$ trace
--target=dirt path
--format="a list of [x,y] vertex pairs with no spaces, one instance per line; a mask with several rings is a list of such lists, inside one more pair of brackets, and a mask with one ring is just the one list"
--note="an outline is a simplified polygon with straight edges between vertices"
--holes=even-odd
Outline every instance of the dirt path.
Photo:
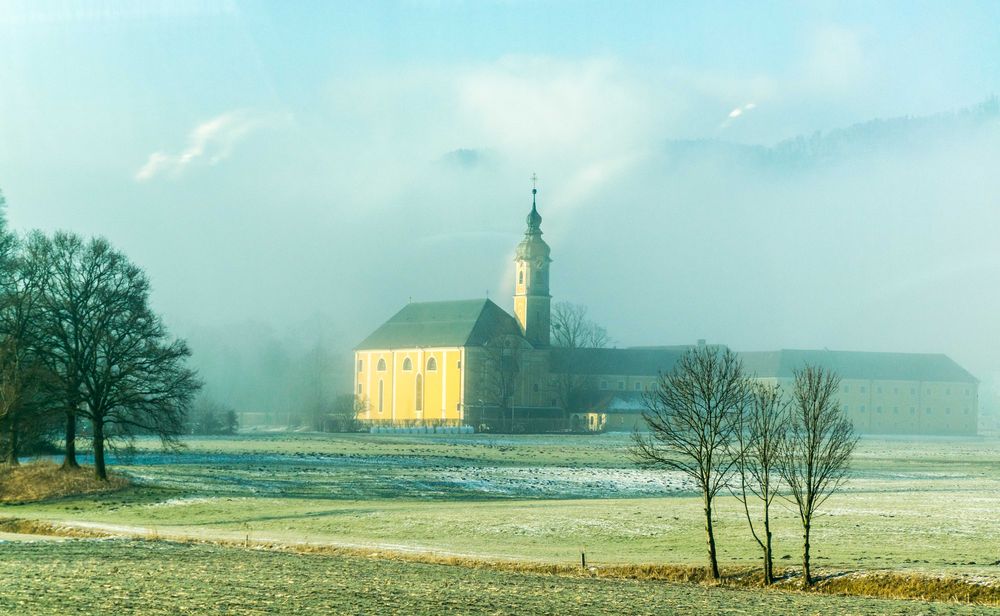
[[0,542],[24,542],[47,541],[58,542],[66,540],[68,538],[54,535],[47,535],[22,533],[0,532]]
[[[166,528],[149,526],[123,525],[89,521],[52,519],[43,521],[52,528],[53,535],[23,535],[38,537],[60,538],[60,535],[75,536],[82,534],[73,531],[83,531],[115,537],[189,542],[199,542],[297,549],[329,548],[367,553],[382,552],[391,555],[429,556],[436,559],[447,558],[480,560],[485,557],[481,554],[453,551],[419,545],[383,542],[367,542],[290,540],[286,537],[258,532],[225,531],[216,529],[210,530],[202,528],[173,526]],[[490,554],[490,560],[501,561],[522,562],[526,559],[512,555]]]

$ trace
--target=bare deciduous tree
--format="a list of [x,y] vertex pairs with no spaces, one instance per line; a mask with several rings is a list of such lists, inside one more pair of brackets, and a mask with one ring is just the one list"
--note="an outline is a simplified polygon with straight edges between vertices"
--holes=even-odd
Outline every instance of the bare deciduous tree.
[[25,374],[20,362],[20,354],[13,340],[7,339],[0,346],[0,425],[3,429],[3,456],[4,464],[8,466],[18,466],[19,437],[21,432],[21,421],[20,413],[25,395]]
[[184,340],[171,340],[159,318],[149,307],[149,283],[144,273],[102,238],[86,242],[73,234],[59,233],[50,242],[51,281],[46,294],[46,325],[48,353],[53,371],[59,378],[67,420],[66,459],[64,466],[75,466],[75,431],[77,416],[90,420],[97,478],[106,479],[105,446],[115,439],[129,439],[137,434],[157,434],[165,444],[172,444],[183,431],[186,410],[201,385],[193,372],[184,365],[190,353]]
[[683,355],[670,373],[661,374],[656,387],[645,395],[646,410],[643,416],[650,430],[647,436],[635,431],[633,438],[632,457],[639,465],[677,470],[690,478],[702,493],[707,546],[712,577],[716,580],[720,577],[713,526],[713,505],[715,497],[731,476],[736,461],[732,453],[740,426],[740,417],[746,401],[748,387],[740,360],[731,350],[707,346],[692,349]]
[[44,259],[36,253],[37,241],[22,242],[0,230],[3,235],[0,244],[0,423],[2,427],[7,465],[16,465],[21,444],[28,437],[37,436],[49,428],[46,393],[51,380],[40,360],[41,328],[41,303],[46,283]]
[[77,417],[82,404],[83,372],[94,353],[93,340],[85,333],[89,323],[96,323],[101,308],[96,297],[96,290],[109,275],[106,265],[95,261],[96,246],[88,246],[78,235],[60,232],[50,239],[37,233],[31,240],[37,243],[39,255],[45,259],[48,282],[43,298],[44,340],[42,345],[47,366],[58,377],[61,403],[66,422],[64,440],[65,452],[63,468],[77,468],[76,451]]
[[850,458],[857,442],[852,423],[845,417],[836,396],[841,379],[835,374],[816,366],[807,366],[796,372],[788,429],[782,444],[779,457],[779,472],[787,487],[789,498],[797,507],[803,529],[803,586],[810,586],[812,582],[810,567],[810,533],[815,512],[843,483],[848,471]]
[[482,347],[482,370],[480,392],[484,403],[494,406],[500,410],[502,422],[510,431],[514,431],[514,397],[521,382],[522,362],[522,338],[508,334],[499,334],[490,338]]
[[606,330],[587,317],[587,310],[585,306],[568,302],[557,302],[553,307],[551,316],[552,346],[571,348],[605,348],[610,340]]
[[[788,405],[779,386],[757,382],[750,385],[750,393],[745,410],[741,417],[741,425],[736,434],[736,467],[740,489],[732,488],[733,493],[743,506],[752,536],[763,551],[764,584],[769,585],[774,581],[770,508],[779,491],[779,477],[778,468],[781,450],[788,422]],[[750,504],[752,500],[758,502],[763,529],[761,535],[757,532]]]
[[[585,306],[568,302],[559,302],[554,305],[552,312],[552,341],[554,346],[573,349],[602,348],[606,347],[610,341],[607,331],[587,317],[587,310]],[[563,410],[564,420],[568,422],[569,414],[580,406],[586,392],[593,389],[593,376],[573,370],[563,370],[556,375],[556,386],[558,401]],[[574,363],[578,368],[583,366],[586,355],[574,358]]]

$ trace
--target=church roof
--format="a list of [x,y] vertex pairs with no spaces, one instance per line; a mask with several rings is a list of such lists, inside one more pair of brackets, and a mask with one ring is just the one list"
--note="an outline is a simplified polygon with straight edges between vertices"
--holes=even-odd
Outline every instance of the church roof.
[[669,372],[677,361],[690,347],[609,349],[605,348],[552,348],[551,353],[551,365],[554,372],[561,373],[565,372],[584,375],[614,375],[655,376],[662,372]]
[[[879,380],[900,380],[978,383],[976,378],[946,355],[938,354],[893,353],[787,349],[773,352],[738,352],[747,374],[765,378],[794,378],[794,371],[807,365],[816,365],[835,371],[842,379]],[[557,348],[551,349],[551,365],[554,372],[587,375],[655,376],[662,372],[669,372],[680,358],[691,346],[617,349]]]
[[769,352],[748,352],[740,353],[746,372],[762,377],[794,378],[794,371],[808,365],[817,365],[834,371],[843,379],[878,380],[904,380],[978,383],[977,379],[945,354],[894,353],[814,350],[784,350]]
[[454,347],[482,345],[493,336],[506,334],[521,335],[520,327],[513,317],[489,299],[412,303],[408,304],[361,342],[355,349],[387,349],[421,347]]

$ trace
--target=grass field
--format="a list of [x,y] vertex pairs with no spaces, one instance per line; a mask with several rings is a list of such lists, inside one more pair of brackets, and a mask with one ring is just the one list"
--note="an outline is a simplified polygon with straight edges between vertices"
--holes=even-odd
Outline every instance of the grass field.
[[135,614],[152,615],[194,613],[243,614],[613,614],[741,614],[805,615],[810,614],[870,615],[973,614],[1000,613],[987,607],[913,601],[895,601],[771,591],[752,591],[648,581],[599,579],[497,571],[366,558],[296,554],[158,542],[104,541],[75,540],[62,543],[17,543],[4,545],[0,584],[0,612],[7,614]]
[[[599,567],[633,563],[702,564],[705,558],[700,503],[681,476],[637,469],[628,461],[626,435],[493,437],[480,435],[316,435],[308,434],[191,439],[184,453],[164,454],[145,441],[130,462],[117,461],[115,469],[132,479],[136,487],[114,494],[2,507],[0,517],[44,520],[63,526],[163,538],[348,547],[388,553],[431,554],[510,562],[573,564],[585,549],[590,563]],[[850,484],[824,506],[813,532],[814,565],[822,572],[896,571],[961,577],[976,584],[1000,585],[1000,439],[865,439],[860,444]],[[717,530],[722,564],[749,567],[759,558],[736,502],[727,496],[719,502]],[[796,518],[786,505],[777,506],[775,543],[779,567],[797,567],[800,542]],[[402,575],[416,575],[421,569],[397,563]],[[55,548],[18,546],[26,554]],[[558,584],[590,584],[594,581],[559,579]],[[225,550],[211,553],[212,560],[230,558]],[[14,558],[6,543],[2,560]]]

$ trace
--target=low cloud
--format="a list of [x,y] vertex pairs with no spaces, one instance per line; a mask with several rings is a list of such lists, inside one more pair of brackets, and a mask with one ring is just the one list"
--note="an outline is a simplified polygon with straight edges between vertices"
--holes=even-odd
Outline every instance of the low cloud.
[[135,173],[135,181],[142,182],[161,176],[170,177],[178,177],[187,167],[198,165],[214,165],[229,157],[238,143],[253,132],[263,127],[274,125],[281,118],[271,115],[258,113],[248,110],[234,110],[222,114],[199,124],[188,134],[187,147],[176,153],[161,151],[152,152],[145,164]]

